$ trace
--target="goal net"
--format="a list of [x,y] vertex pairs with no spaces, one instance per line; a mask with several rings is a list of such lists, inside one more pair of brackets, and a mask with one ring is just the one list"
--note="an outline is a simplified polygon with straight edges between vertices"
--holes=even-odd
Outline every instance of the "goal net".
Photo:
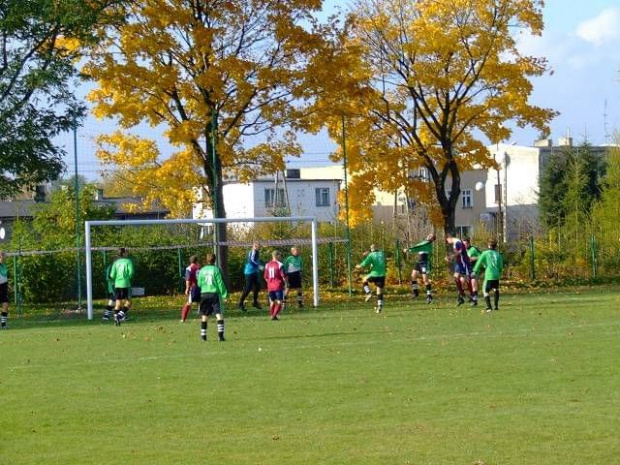
[[[89,321],[94,318],[94,298],[104,298],[104,269],[111,261],[111,256],[121,247],[126,247],[132,257],[138,257],[142,265],[137,267],[137,278],[133,291],[139,295],[146,290],[149,295],[174,293],[174,288],[181,293],[181,277],[189,255],[197,255],[202,259],[207,252],[215,250],[216,246],[223,245],[238,252],[234,255],[243,258],[255,239],[264,246],[282,250],[287,246],[299,246],[309,250],[308,258],[311,263],[312,300],[315,307],[319,305],[319,244],[326,242],[346,242],[345,239],[333,237],[319,239],[317,219],[313,217],[266,217],[258,218],[130,220],[85,221],[85,244],[87,314]],[[225,223],[227,227],[227,240],[223,242],[217,240],[214,231],[217,223]],[[233,264],[229,252],[229,265],[231,272],[239,273],[239,263]],[[262,257],[266,262],[269,257],[263,253]],[[260,223],[267,229],[258,230]]]

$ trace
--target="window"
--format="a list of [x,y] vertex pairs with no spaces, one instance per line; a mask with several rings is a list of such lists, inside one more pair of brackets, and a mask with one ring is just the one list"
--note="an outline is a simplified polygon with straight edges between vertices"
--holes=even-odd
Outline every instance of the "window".
[[455,228],[456,236],[460,238],[468,237],[471,236],[471,230],[472,230],[471,226],[456,226]]
[[318,207],[322,207],[329,206],[330,204],[330,189],[328,188],[317,188],[315,189],[316,201],[316,206]]
[[271,188],[267,188],[265,191],[265,208],[282,208],[286,207],[286,201],[284,189],[277,189]]
[[469,209],[473,208],[473,201],[472,190],[470,189],[464,189],[462,192],[462,197],[461,195],[462,203],[462,208],[465,209]]

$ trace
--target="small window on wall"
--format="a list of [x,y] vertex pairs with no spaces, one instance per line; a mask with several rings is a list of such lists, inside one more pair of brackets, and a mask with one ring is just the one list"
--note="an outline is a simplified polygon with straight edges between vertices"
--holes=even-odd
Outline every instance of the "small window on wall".
[[330,189],[328,188],[317,188],[315,189],[316,201],[316,206],[318,207],[322,207],[329,206],[330,204]]
[[265,191],[265,207],[270,208],[276,207],[277,208],[282,208],[286,207],[286,201],[284,189],[277,189],[271,188],[266,188]]
[[460,238],[468,237],[471,236],[471,230],[472,230],[471,226],[456,226],[455,228],[456,236]]
[[465,209],[469,209],[473,208],[473,201],[472,190],[470,189],[464,189],[462,192],[461,196],[462,202],[462,208]]

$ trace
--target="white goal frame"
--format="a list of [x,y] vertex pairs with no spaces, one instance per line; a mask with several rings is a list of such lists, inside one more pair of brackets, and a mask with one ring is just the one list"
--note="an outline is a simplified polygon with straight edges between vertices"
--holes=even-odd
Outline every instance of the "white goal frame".
[[315,217],[304,216],[306,217],[269,217],[247,218],[187,219],[142,220],[107,220],[85,221],[85,250],[86,272],[87,296],[87,314],[88,320],[93,320],[93,291],[92,268],[91,231],[91,227],[104,226],[145,225],[201,224],[232,223],[252,223],[275,222],[311,222],[311,233],[312,255],[313,274],[312,278],[313,284],[313,306],[318,308],[319,302],[318,269],[318,225]]

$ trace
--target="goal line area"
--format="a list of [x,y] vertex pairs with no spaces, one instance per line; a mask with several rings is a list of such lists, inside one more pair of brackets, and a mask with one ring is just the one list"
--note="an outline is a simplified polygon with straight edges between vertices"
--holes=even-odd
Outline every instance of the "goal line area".
[[[94,285],[93,270],[100,267],[100,259],[95,260],[94,253],[117,250],[121,247],[127,247],[131,254],[145,254],[155,251],[170,255],[167,251],[178,250],[179,262],[179,269],[181,269],[181,250],[199,250],[226,246],[230,248],[250,248],[255,240],[262,245],[275,248],[290,245],[311,247],[312,283],[313,304],[316,308],[319,304],[319,266],[318,245],[330,243],[346,243],[347,239],[336,237],[318,237],[318,224],[315,217],[305,216],[301,217],[220,218],[216,219],[109,220],[86,221],[84,235],[86,275],[87,315],[89,320],[93,320],[93,289]],[[188,228],[189,233],[175,243],[165,232],[169,230],[164,227],[164,235],[158,239],[132,244],[130,240],[119,239],[118,236],[110,242],[102,239],[106,226],[117,230],[121,227],[146,226],[174,226],[176,225],[186,231],[183,225],[199,227],[195,230]],[[261,233],[255,238],[238,240],[235,236],[233,240],[220,241],[213,237],[204,237],[204,228],[211,228],[215,231],[214,225],[220,223],[241,226],[253,225],[257,223],[270,223],[279,224],[280,231],[290,232],[293,236],[288,238],[267,238],[265,233]],[[296,226],[305,226],[305,237],[294,237]],[[133,229],[133,240],[148,232],[146,230]],[[158,266],[171,268],[165,264],[176,260],[173,253],[172,258]],[[287,231],[285,223],[296,224]],[[310,237],[306,236],[310,225]],[[282,237],[282,233],[272,235]],[[195,234],[200,239],[192,239]],[[263,257],[266,261],[271,257]],[[101,271],[97,270],[97,277]]]

